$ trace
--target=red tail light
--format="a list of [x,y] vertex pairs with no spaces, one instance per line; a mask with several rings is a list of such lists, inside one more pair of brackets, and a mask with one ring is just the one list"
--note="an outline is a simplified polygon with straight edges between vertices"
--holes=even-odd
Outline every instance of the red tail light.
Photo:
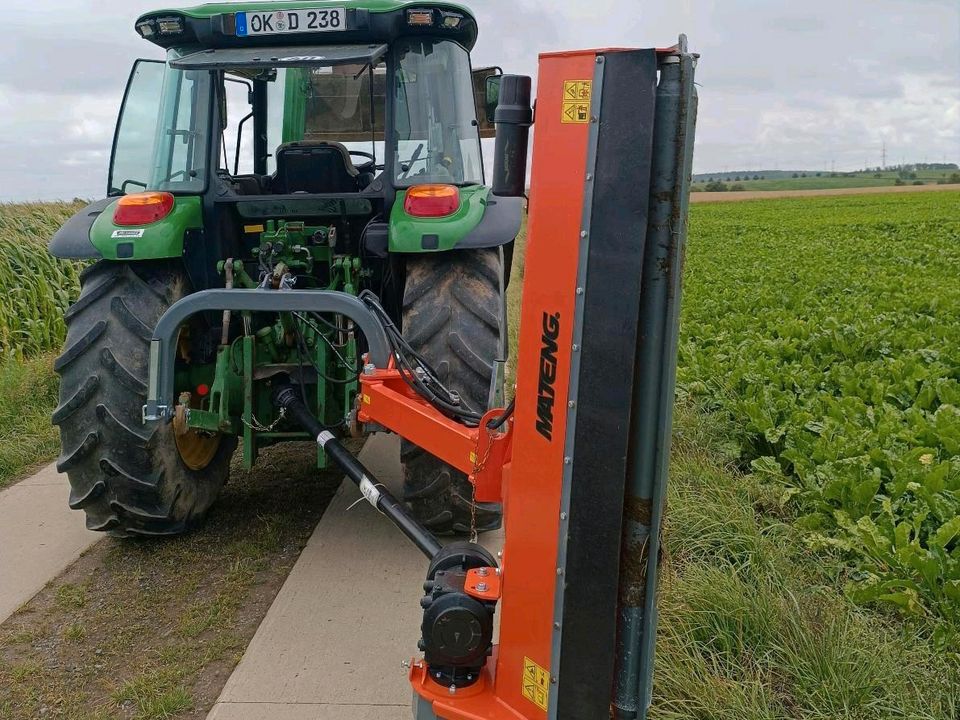
[[443,217],[451,215],[459,209],[460,204],[459,191],[456,186],[441,184],[425,184],[412,187],[408,190],[404,203],[404,209],[407,214],[416,217]]
[[137,226],[150,224],[158,221],[170,214],[174,205],[174,195],[164,192],[146,192],[127,195],[119,199],[114,212],[113,221],[115,225],[126,226]]

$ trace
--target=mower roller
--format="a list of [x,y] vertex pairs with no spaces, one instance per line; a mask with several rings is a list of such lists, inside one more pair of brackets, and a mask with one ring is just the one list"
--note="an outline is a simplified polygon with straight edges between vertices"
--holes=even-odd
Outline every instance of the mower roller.
[[[124,129],[140,68],[133,71],[114,146],[109,197],[72,218],[51,243],[57,254],[102,258],[86,272],[83,293],[68,315],[68,347],[57,363],[65,385],[56,417],[65,443],[60,467],[71,475],[71,504],[87,509],[89,526],[123,535],[176,533],[197,521],[215,497],[238,437],[249,465],[263,445],[296,438],[315,441],[320,466],[335,466],[427,557],[419,654],[409,663],[414,720],[632,720],[645,717],[651,701],[659,550],[671,435],[681,282],[697,100],[694,82],[695,59],[683,36],[673,48],[591,50],[540,55],[535,119],[529,78],[468,68],[477,25],[467,9],[445,3],[348,0],[212,6],[144,15],[137,32],[170,50],[161,70],[160,116],[144,151],[149,175],[128,177]],[[527,244],[514,400],[505,402],[505,291],[526,183],[528,133],[535,120]],[[403,439],[404,497],[397,499],[340,441],[376,432],[393,432]],[[246,146],[238,129],[233,171],[225,165],[226,82],[246,89],[253,137]],[[270,84],[282,80],[283,141],[270,156]],[[490,130],[475,111],[496,126],[493,187],[484,187],[479,138]],[[505,541],[498,560],[476,542],[478,532],[499,525],[502,507]],[[242,175],[236,159],[251,146],[254,172]],[[469,533],[469,539],[443,544],[438,534]],[[369,153],[345,144],[371,137]],[[189,107],[190,127],[178,126],[181,107]]]

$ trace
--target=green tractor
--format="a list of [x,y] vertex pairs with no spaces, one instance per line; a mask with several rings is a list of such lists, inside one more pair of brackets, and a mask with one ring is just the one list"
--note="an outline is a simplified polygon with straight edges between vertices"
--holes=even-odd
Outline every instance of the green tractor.
[[[146,423],[152,333],[159,318],[178,300],[204,290],[256,289],[265,296],[314,289],[374,298],[386,321],[401,331],[405,356],[417,358],[415,372],[451,416],[473,424],[491,407],[502,406],[507,340],[504,298],[514,241],[521,225],[530,107],[509,102],[529,94],[529,79],[470,67],[478,24],[467,8],[445,2],[390,0],[315,0],[308,2],[225,3],[147,13],[134,24],[140,36],[166,50],[166,61],[138,60],[130,75],[114,136],[107,195],[76,214],[52,238],[49,250],[58,257],[92,261],[82,274],[81,296],[66,314],[67,341],[55,367],[61,378],[60,404],[53,415],[63,442],[57,468],[70,477],[70,507],[85,510],[88,528],[121,536],[161,536],[184,532],[202,520],[226,481],[238,442],[245,468],[254,466],[261,448],[283,441],[310,440],[271,404],[271,382],[280,376],[296,385],[313,413],[337,436],[361,435],[377,428],[357,426],[358,377],[364,370],[365,336],[345,315],[296,306],[282,312],[207,308],[179,326],[174,373],[176,405],[150,411],[164,422]],[[468,477],[404,441],[405,500],[425,526],[442,535],[499,527],[500,506],[474,502]],[[480,138],[496,136],[493,182],[487,185]]]

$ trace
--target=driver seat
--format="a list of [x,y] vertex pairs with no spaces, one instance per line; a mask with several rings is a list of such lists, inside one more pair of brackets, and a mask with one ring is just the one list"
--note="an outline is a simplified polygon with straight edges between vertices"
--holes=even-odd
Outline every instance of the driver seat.
[[272,184],[273,192],[278,194],[307,193],[350,193],[359,191],[359,172],[352,162],[349,152],[341,143],[321,141],[284,142],[276,151],[276,175]]

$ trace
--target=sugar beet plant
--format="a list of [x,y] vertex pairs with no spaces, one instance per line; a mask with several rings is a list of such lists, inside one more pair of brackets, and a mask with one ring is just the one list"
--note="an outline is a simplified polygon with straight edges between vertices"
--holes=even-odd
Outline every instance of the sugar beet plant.
[[740,441],[743,457],[758,472],[783,486],[783,501],[794,505],[813,542],[841,549],[854,564],[847,590],[859,601],[891,603],[915,614],[935,614],[960,623],[960,265],[960,194],[954,192],[775,201],[695,206],[692,219],[681,346],[680,391],[733,415],[744,430]]
[[0,353],[3,357],[30,355],[59,348],[65,333],[63,313],[79,289],[77,264],[55,259],[47,253],[46,246],[51,236],[66,219],[82,206],[78,203],[47,203],[37,204],[0,205]]

